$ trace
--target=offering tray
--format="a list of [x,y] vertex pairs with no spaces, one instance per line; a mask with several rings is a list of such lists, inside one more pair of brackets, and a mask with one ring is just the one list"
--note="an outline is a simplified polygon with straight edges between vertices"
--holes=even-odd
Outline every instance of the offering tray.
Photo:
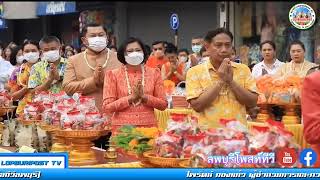
[[66,145],[71,145],[70,151],[69,154],[69,162],[71,166],[73,166],[94,165],[98,163],[94,152],[91,148],[93,145],[92,141],[97,139],[102,136],[107,135],[107,133],[111,131],[108,129],[104,129],[106,130],[60,130],[57,132],[58,136],[63,135],[66,139],[65,138]]
[[10,112],[12,112],[18,107],[16,106],[11,106],[5,107],[7,106],[1,106],[0,109],[0,116],[3,116]]
[[155,156],[157,155],[152,151],[148,151],[144,153],[143,152],[143,156],[147,159],[149,163],[158,167],[180,167],[180,163],[183,161],[190,160],[187,158],[168,158]]

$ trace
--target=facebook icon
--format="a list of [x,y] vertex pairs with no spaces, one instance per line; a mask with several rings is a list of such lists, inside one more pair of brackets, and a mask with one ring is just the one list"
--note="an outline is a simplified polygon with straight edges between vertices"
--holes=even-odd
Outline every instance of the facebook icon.
[[317,160],[317,156],[316,152],[309,148],[310,149],[304,149],[300,154],[300,162],[305,166],[309,167],[315,164]]

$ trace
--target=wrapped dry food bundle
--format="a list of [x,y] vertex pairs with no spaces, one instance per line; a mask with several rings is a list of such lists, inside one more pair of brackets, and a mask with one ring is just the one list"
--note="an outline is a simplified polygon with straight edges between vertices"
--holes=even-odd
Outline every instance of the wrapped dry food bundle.
[[108,118],[99,113],[97,108],[95,105],[95,101],[93,97],[84,96],[79,93],[75,93],[73,96],[69,96],[64,92],[62,92],[55,94],[47,92],[41,92],[36,94],[32,101],[26,105],[26,107],[24,110],[24,120],[42,120],[45,124],[49,125],[58,126],[62,129],[71,130],[100,130],[110,123],[106,122]]
[[274,167],[278,166],[275,161],[275,153],[282,148],[294,148],[298,153],[299,147],[295,141],[292,133],[286,130],[283,124],[269,119],[265,124],[249,129],[238,121],[234,119],[220,119],[221,128],[216,128],[202,129],[197,123],[197,118],[182,114],[171,114],[167,129],[159,134],[159,136],[155,139],[154,150],[155,157],[183,159],[189,159],[189,166],[192,167]]
[[8,92],[6,91],[1,91],[0,94],[0,107],[9,107],[12,103],[11,98]]

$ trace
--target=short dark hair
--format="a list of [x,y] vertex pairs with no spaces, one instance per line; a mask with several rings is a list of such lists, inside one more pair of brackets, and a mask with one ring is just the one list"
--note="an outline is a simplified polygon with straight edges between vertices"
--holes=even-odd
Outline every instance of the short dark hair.
[[166,44],[164,41],[154,41],[152,44],[152,46],[156,45],[161,43],[163,46],[164,48]]
[[143,64],[144,63],[145,63],[148,57],[148,54],[145,47],[144,43],[139,39],[134,37],[132,37],[128,38],[125,42],[122,43],[117,52],[117,57],[119,61],[123,64],[127,64],[126,60],[125,62],[125,57],[126,49],[129,43],[130,44],[136,42],[141,46],[144,56]]
[[206,48],[203,46],[200,50],[199,55],[200,53],[200,57],[201,56],[204,54],[202,53],[206,51]]
[[178,50],[178,54],[182,52],[184,52],[188,55],[189,55],[189,51],[188,50],[184,48],[185,49],[180,49]]
[[269,40],[267,40],[261,43],[260,44],[260,49],[261,51],[264,44],[268,44],[272,46],[274,50],[276,50],[276,46],[274,42]]
[[55,36],[45,36],[39,41],[39,45],[40,47],[43,43],[47,44],[52,42],[56,42],[61,45],[61,43],[59,39],[60,38],[58,38]]
[[31,40],[28,40],[24,41],[24,42],[22,46],[22,50],[24,51],[25,46],[29,44],[31,44],[37,47],[38,51],[40,48],[39,47],[39,43],[37,41]]
[[305,52],[305,47],[304,43],[299,40],[296,40],[292,41],[289,45],[289,49],[288,50],[290,51],[292,46],[295,45],[300,45]]
[[21,51],[21,47],[20,46],[16,46],[12,48],[10,48],[11,50],[10,59],[10,63],[15,66],[17,64],[16,57],[19,51],[20,49]]
[[194,36],[194,38],[193,36],[191,40],[196,39],[203,39],[203,37],[201,36]]
[[229,36],[231,40],[231,42],[233,41],[233,37],[232,33],[228,30],[224,28],[217,28],[217,29],[209,31],[207,33],[204,39],[206,41],[210,43],[214,37],[220,34],[225,34]]
[[174,44],[170,43],[167,43],[167,46],[165,50],[165,54],[171,53],[178,54],[177,49],[177,48]]
[[103,24],[92,23],[88,23],[90,24],[87,24],[82,28],[81,33],[81,37],[85,37],[86,34],[88,30],[88,27],[97,27],[101,26],[106,33],[108,32],[106,28]]

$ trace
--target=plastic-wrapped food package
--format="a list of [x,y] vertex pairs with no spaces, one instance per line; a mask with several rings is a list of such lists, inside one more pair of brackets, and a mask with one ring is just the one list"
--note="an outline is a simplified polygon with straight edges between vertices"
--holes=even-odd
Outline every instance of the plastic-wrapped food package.
[[6,91],[2,91],[1,93],[0,91],[0,107],[7,107],[11,105],[11,98],[7,92]]
[[201,144],[205,137],[205,133],[198,133],[200,134],[192,135],[186,135],[186,136],[183,147],[183,151],[182,156],[185,158],[190,158],[192,155],[192,150],[193,146],[195,146],[199,144]]
[[156,154],[161,157],[179,158],[181,157],[182,147],[183,142],[181,137],[171,134],[165,133],[156,139]]
[[95,101],[94,97],[85,96],[81,96],[79,100],[79,104],[80,103],[78,107],[79,110],[84,113],[88,112],[97,111],[96,104],[95,106]]

